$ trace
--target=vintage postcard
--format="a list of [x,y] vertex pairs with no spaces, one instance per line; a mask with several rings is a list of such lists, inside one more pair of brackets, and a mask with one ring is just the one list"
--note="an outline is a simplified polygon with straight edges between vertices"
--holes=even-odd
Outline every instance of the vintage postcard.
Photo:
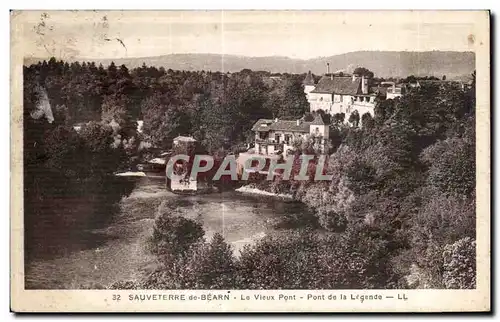
[[11,11],[11,309],[16,312],[482,312],[490,310],[490,12],[486,11],[39,11]]

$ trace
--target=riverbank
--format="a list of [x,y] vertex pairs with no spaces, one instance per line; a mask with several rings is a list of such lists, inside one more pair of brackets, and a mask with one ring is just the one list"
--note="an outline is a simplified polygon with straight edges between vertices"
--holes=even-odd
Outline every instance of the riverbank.
[[234,190],[237,192],[247,194],[260,195],[279,198],[286,200],[294,200],[293,195],[291,194],[286,194],[274,193],[260,189],[256,188],[254,185],[250,184],[250,185],[243,186]]

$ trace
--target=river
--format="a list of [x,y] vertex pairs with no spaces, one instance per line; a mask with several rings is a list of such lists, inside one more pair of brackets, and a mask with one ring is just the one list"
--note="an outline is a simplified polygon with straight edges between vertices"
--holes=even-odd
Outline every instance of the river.
[[[244,245],[250,244],[274,231],[292,229],[306,225],[313,225],[306,210],[301,204],[263,196],[246,195],[233,191],[202,195],[182,196],[171,193],[164,188],[164,180],[144,177],[134,179],[137,181],[131,194],[121,199],[118,209],[111,219],[104,224],[94,226],[90,223],[83,225],[79,234],[73,234],[72,239],[61,241],[60,247],[65,250],[53,256],[35,256],[27,260],[25,267],[25,287],[29,289],[64,289],[97,288],[105,287],[116,281],[132,280],[138,277],[142,270],[150,269],[156,265],[156,258],[148,252],[145,246],[147,238],[151,236],[155,218],[166,201],[174,202],[182,215],[198,220],[203,224],[206,239],[210,239],[214,233],[219,232],[232,247],[236,256]],[[82,211],[91,211],[84,207]],[[97,216],[86,216],[93,219]]]

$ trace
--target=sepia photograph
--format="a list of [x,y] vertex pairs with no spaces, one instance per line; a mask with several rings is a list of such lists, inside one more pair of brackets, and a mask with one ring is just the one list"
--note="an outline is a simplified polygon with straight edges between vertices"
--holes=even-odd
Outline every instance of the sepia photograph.
[[265,300],[270,311],[277,301],[309,311],[314,303],[352,302],[388,308],[411,299],[411,291],[480,291],[476,310],[489,310],[489,175],[489,74],[489,12],[347,11],[46,11],[11,11],[12,55],[12,95],[12,171],[18,211],[11,210],[11,230],[17,237],[11,245],[14,297],[28,291],[110,291],[109,300],[123,306],[129,303],[189,301],[185,292],[205,291],[199,297],[230,309]]

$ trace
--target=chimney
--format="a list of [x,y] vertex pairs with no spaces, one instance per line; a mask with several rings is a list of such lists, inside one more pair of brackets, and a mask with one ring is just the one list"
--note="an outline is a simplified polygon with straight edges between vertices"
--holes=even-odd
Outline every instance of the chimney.
[[352,82],[354,82],[356,80],[357,76],[357,75],[353,73],[352,76]]
[[329,63],[327,63],[326,66],[327,66],[327,70],[326,74],[328,75],[330,72],[329,66],[330,67]]
[[368,94],[368,91],[367,80],[363,74],[361,77],[361,81],[362,93],[364,94]]
[[300,123],[300,119],[299,119],[295,122],[297,122],[297,126],[299,126],[301,122]]
[[274,122],[276,122],[274,123],[278,122],[278,118],[275,118]]

